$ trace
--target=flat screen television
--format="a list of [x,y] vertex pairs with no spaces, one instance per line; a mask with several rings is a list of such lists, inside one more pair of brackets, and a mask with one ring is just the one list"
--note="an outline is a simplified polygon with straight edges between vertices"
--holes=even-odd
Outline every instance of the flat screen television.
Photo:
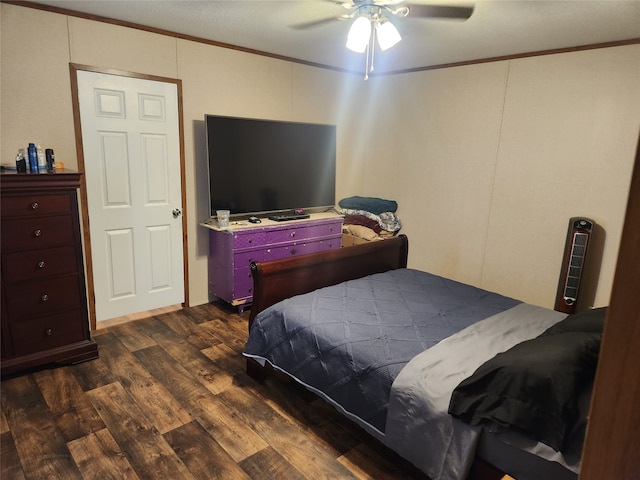
[[210,216],[215,216],[217,210],[229,210],[234,217],[272,213],[290,212],[299,209],[314,211],[333,207],[335,202],[336,158],[336,125],[330,125],[254,119],[212,115],[205,115],[207,149],[209,176]]

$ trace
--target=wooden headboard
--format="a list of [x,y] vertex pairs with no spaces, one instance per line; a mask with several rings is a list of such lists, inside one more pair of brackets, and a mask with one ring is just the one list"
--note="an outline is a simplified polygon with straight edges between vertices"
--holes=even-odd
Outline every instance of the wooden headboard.
[[406,235],[399,235],[390,239],[363,244],[262,263],[254,262],[251,265],[254,287],[254,293],[249,322],[250,329],[256,314],[274,304],[287,298],[341,282],[407,266],[408,250],[408,240]]

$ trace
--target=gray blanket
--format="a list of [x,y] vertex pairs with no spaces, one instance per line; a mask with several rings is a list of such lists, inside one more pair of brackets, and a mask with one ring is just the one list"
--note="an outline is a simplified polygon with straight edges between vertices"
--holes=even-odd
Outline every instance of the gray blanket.
[[246,356],[270,363],[329,400],[349,416],[355,417],[370,432],[381,438],[387,424],[387,410],[392,383],[405,365],[415,356],[453,334],[481,320],[511,308],[521,302],[500,295],[424,272],[410,269],[400,269],[346,282],[288,299],[265,310],[256,317],[244,352]]
[[[460,480],[465,478],[475,455],[475,451],[482,427],[468,425],[455,419],[447,413],[452,392],[461,381],[468,377],[485,361],[521,342],[538,336],[549,327],[564,318],[566,314],[527,304],[520,304],[509,310],[472,325],[418,355],[408,363],[395,380],[390,397],[386,430],[383,442],[424,471],[434,480]],[[529,442],[530,451],[560,463],[569,468],[560,455],[534,442]]]

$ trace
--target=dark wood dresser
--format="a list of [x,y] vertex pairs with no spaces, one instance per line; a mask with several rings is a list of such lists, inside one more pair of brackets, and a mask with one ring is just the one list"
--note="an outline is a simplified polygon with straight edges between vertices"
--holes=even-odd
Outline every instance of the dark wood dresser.
[[80,184],[80,173],[62,171],[54,173],[28,174],[6,172],[0,173],[1,246],[1,357],[0,362],[2,375],[54,362],[68,364],[92,359],[98,356],[97,346],[90,334],[77,197],[77,190]]

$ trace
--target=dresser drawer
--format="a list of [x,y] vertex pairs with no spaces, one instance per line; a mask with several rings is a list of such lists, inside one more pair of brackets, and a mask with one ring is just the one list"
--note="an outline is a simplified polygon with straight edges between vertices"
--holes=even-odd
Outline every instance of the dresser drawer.
[[285,229],[271,230],[266,232],[266,244],[269,245],[295,241],[311,239],[324,237],[337,234],[341,234],[341,222],[329,222],[316,225],[311,225],[296,227],[292,227]]
[[3,197],[1,205],[1,213],[3,218],[21,216],[35,216],[57,214],[66,214],[71,213],[72,209],[71,198],[67,195],[51,195],[33,194],[24,196],[11,196]]
[[266,250],[265,261],[276,260],[294,256],[302,255],[311,253],[315,253],[320,251],[337,248],[341,245],[341,235],[337,237],[305,242],[303,241],[292,244],[272,247]]
[[59,275],[78,273],[75,248],[71,246],[66,246],[42,250],[31,250],[24,252],[10,253],[2,255],[3,273],[4,275],[3,280],[8,283],[12,283],[22,281]]
[[5,300],[10,320],[13,323],[29,318],[69,309],[76,308],[81,304],[77,275],[70,275],[51,279],[42,279],[5,286],[6,296]]
[[341,247],[342,236],[341,235],[331,238],[325,238],[321,240],[313,242],[307,242],[304,247],[304,249],[298,254],[306,254],[315,253],[326,250],[336,249]]
[[86,327],[80,311],[76,309],[71,311],[12,324],[10,325],[14,355],[25,355],[79,342],[86,339]]
[[251,251],[238,253],[233,255],[234,263],[234,270],[238,271],[240,270],[244,271],[249,270],[251,262],[261,262],[265,260],[266,256],[266,250],[262,249]]
[[265,232],[262,230],[257,230],[253,231],[241,231],[233,233],[233,250],[240,250],[250,248],[254,248],[265,244]]
[[243,299],[250,300],[253,294],[253,279],[249,278],[238,279],[238,280],[234,287],[231,300],[234,301],[242,300]]
[[35,218],[3,220],[2,225],[1,239],[3,252],[12,251],[22,251],[34,249],[41,249],[65,245],[74,244],[74,226],[72,216],[62,216],[40,217]]

